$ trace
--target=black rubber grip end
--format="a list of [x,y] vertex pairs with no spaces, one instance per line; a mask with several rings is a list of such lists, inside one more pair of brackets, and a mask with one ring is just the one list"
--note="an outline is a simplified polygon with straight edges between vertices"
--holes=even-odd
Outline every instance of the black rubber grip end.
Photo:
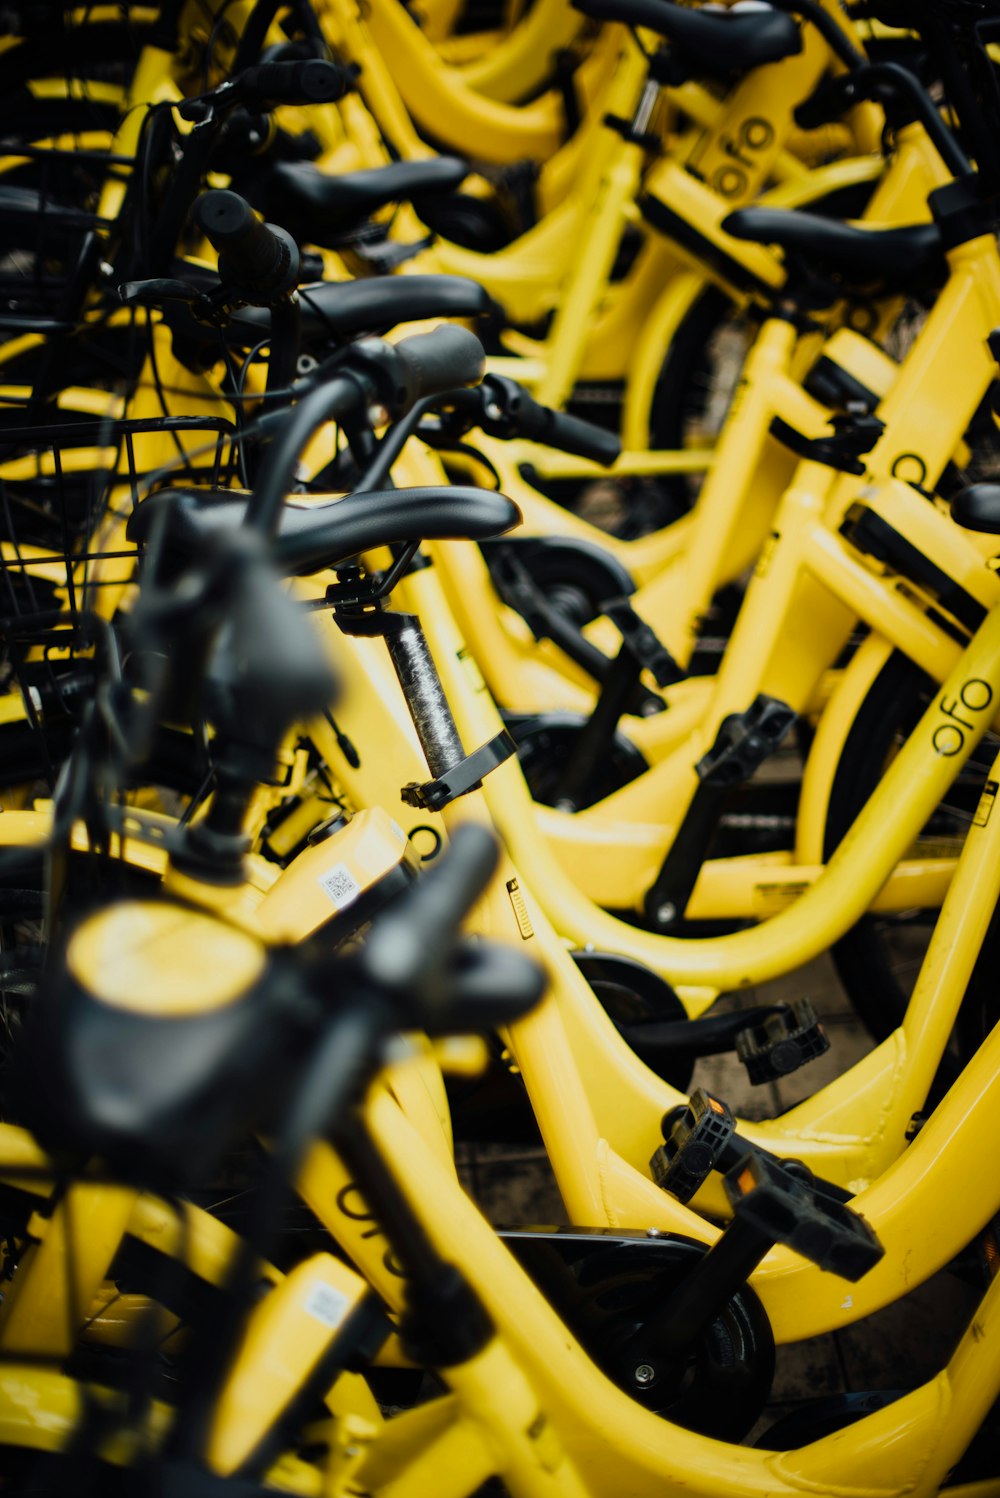
[[479,339],[468,330],[457,325],[444,324],[428,333],[418,334],[400,341],[395,348],[406,378],[410,402],[458,388],[479,384],[485,372],[485,354]]
[[305,105],[337,102],[351,87],[351,77],[347,70],[323,59],[310,59],[304,61],[267,63],[246,69],[235,81],[241,97],[250,105],[280,104],[284,103]]
[[297,282],[299,267],[298,250],[290,236],[283,230],[260,221],[242,196],[227,190],[212,190],[201,195],[194,206],[195,222],[218,253],[220,275],[248,298],[265,300],[276,299],[290,291]]
[[606,466],[614,464],[621,450],[621,441],[617,434],[578,417],[541,405],[525,394],[516,408],[512,413],[522,434],[530,439]]

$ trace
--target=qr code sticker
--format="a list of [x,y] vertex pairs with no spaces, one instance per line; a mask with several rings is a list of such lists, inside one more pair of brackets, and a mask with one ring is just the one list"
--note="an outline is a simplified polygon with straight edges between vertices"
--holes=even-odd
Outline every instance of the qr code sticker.
[[342,910],[354,902],[361,892],[361,888],[345,864],[340,864],[335,866],[320,877],[319,882],[330,900],[338,910]]
[[340,1325],[348,1305],[347,1297],[333,1286],[318,1280],[313,1284],[305,1301],[304,1306],[306,1313],[328,1327],[335,1328]]

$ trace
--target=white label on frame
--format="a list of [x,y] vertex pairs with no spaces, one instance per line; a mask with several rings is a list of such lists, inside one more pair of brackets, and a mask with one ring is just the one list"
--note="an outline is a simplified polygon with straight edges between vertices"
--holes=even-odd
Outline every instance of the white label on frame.
[[348,1304],[348,1298],[334,1287],[323,1281],[318,1281],[313,1284],[304,1303],[305,1312],[329,1328],[335,1329],[342,1323]]
[[319,882],[333,905],[339,910],[345,909],[355,901],[361,892],[361,887],[345,864],[338,864],[321,876]]

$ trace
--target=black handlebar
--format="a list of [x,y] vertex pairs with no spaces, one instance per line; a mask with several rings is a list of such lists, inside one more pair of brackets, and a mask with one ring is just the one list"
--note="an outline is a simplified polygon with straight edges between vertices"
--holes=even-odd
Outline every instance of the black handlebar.
[[794,14],[811,23],[826,41],[831,50],[847,68],[852,70],[865,64],[867,60],[865,53],[857,48],[849,36],[833,17],[815,0],[768,0],[774,9]]
[[262,301],[266,304],[294,289],[298,279],[300,258],[296,243],[286,231],[257,219],[248,203],[237,194],[227,190],[212,190],[200,195],[192,211],[195,222],[218,253],[220,275],[250,302]]
[[526,954],[492,941],[462,942],[460,928],[478,899],[484,894],[496,869],[498,852],[495,834],[479,824],[466,823],[454,830],[446,852],[399,901],[378,916],[358,960],[364,983],[406,1023],[415,1024],[432,1035],[458,1031],[482,1032],[515,1023],[539,1001],[545,991],[545,972]]
[[[850,68],[866,60],[833,17],[827,14],[817,0],[767,0],[773,9],[797,15],[812,23],[821,33],[833,52]],[[629,21],[664,35],[664,13],[676,9],[672,0],[629,0]],[[621,20],[621,12],[616,0],[571,0],[573,7],[593,19],[609,21]]]
[[218,111],[232,110],[239,103],[255,110],[267,110],[279,104],[312,105],[336,103],[353,87],[353,77],[349,70],[324,60],[314,58],[303,61],[272,62],[246,68],[211,92],[183,100],[176,108],[183,118],[195,121],[204,118],[206,106]]
[[[279,412],[280,426],[264,460],[248,506],[246,524],[269,535],[274,532],[299,456],[311,436],[326,420],[344,420],[371,404],[382,403],[390,417],[400,418],[421,398],[475,382],[481,378],[485,354],[476,336],[457,326],[443,325],[427,333],[414,335],[393,345],[379,338],[364,338],[336,357],[335,367],[329,370],[321,365],[310,378],[311,387],[290,413]],[[265,416],[259,424],[263,428],[269,419]]]
[[613,464],[621,453],[621,440],[614,432],[581,418],[551,408],[537,402],[519,382],[505,375],[487,373],[479,390],[450,392],[438,414],[437,425],[433,423],[421,433],[433,445],[447,447],[451,441],[477,427],[485,434],[505,441],[517,438],[526,438],[606,466]]
[[917,77],[897,62],[867,63],[845,77],[832,80],[808,100],[799,105],[794,112],[796,123],[806,130],[828,122],[864,99],[885,103],[895,101],[902,104],[912,118],[920,122],[950,172],[958,179],[971,172],[971,164],[955,137],[944,122],[937,107]]
[[366,978],[382,992],[393,996],[406,994],[418,999],[418,1014],[432,1014],[446,1005],[448,994],[443,980],[453,957],[454,945],[461,923],[488,886],[497,864],[498,852],[495,836],[484,828],[470,823],[456,830],[446,856],[421,879],[398,910],[388,909],[375,925],[363,952],[362,963]]
[[274,104],[312,105],[337,102],[350,90],[352,79],[347,70],[332,63],[315,58],[304,61],[267,63],[246,69],[232,80],[241,100],[250,107],[261,108]]
[[[665,11],[669,13],[674,7],[673,0],[631,0],[629,8],[630,24],[646,26],[649,30],[658,31]],[[592,19],[604,21],[615,21],[620,19],[620,7],[615,4],[615,0],[571,0],[572,7]]]

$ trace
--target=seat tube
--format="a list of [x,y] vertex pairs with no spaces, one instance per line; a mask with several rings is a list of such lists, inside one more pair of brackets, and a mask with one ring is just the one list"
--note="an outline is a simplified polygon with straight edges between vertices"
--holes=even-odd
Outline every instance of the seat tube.
[[[573,389],[594,312],[608,282],[621,239],[627,206],[635,199],[645,154],[643,146],[626,139],[616,143],[612,138],[610,152],[605,151],[604,168],[595,182],[592,172],[585,172],[579,191],[588,193],[590,206],[580,226],[579,255],[569,257],[570,272],[561,289],[559,304],[549,339],[547,369],[534,394],[542,403],[561,408]],[[637,47],[631,46],[623,57],[607,110],[631,118],[640,111],[648,63]],[[656,84],[646,80],[645,89],[656,90]],[[606,134],[611,137],[612,126],[605,125]]]
[[695,508],[693,531],[681,567],[671,570],[677,615],[683,617],[684,639],[678,641],[684,661],[688,660],[702,615],[707,611],[719,582],[719,568],[744,509],[743,500],[767,439],[770,420],[775,411],[775,396],[786,379],[798,336],[792,323],[774,317],[764,324],[749,354],[734,396],[713,462]]

